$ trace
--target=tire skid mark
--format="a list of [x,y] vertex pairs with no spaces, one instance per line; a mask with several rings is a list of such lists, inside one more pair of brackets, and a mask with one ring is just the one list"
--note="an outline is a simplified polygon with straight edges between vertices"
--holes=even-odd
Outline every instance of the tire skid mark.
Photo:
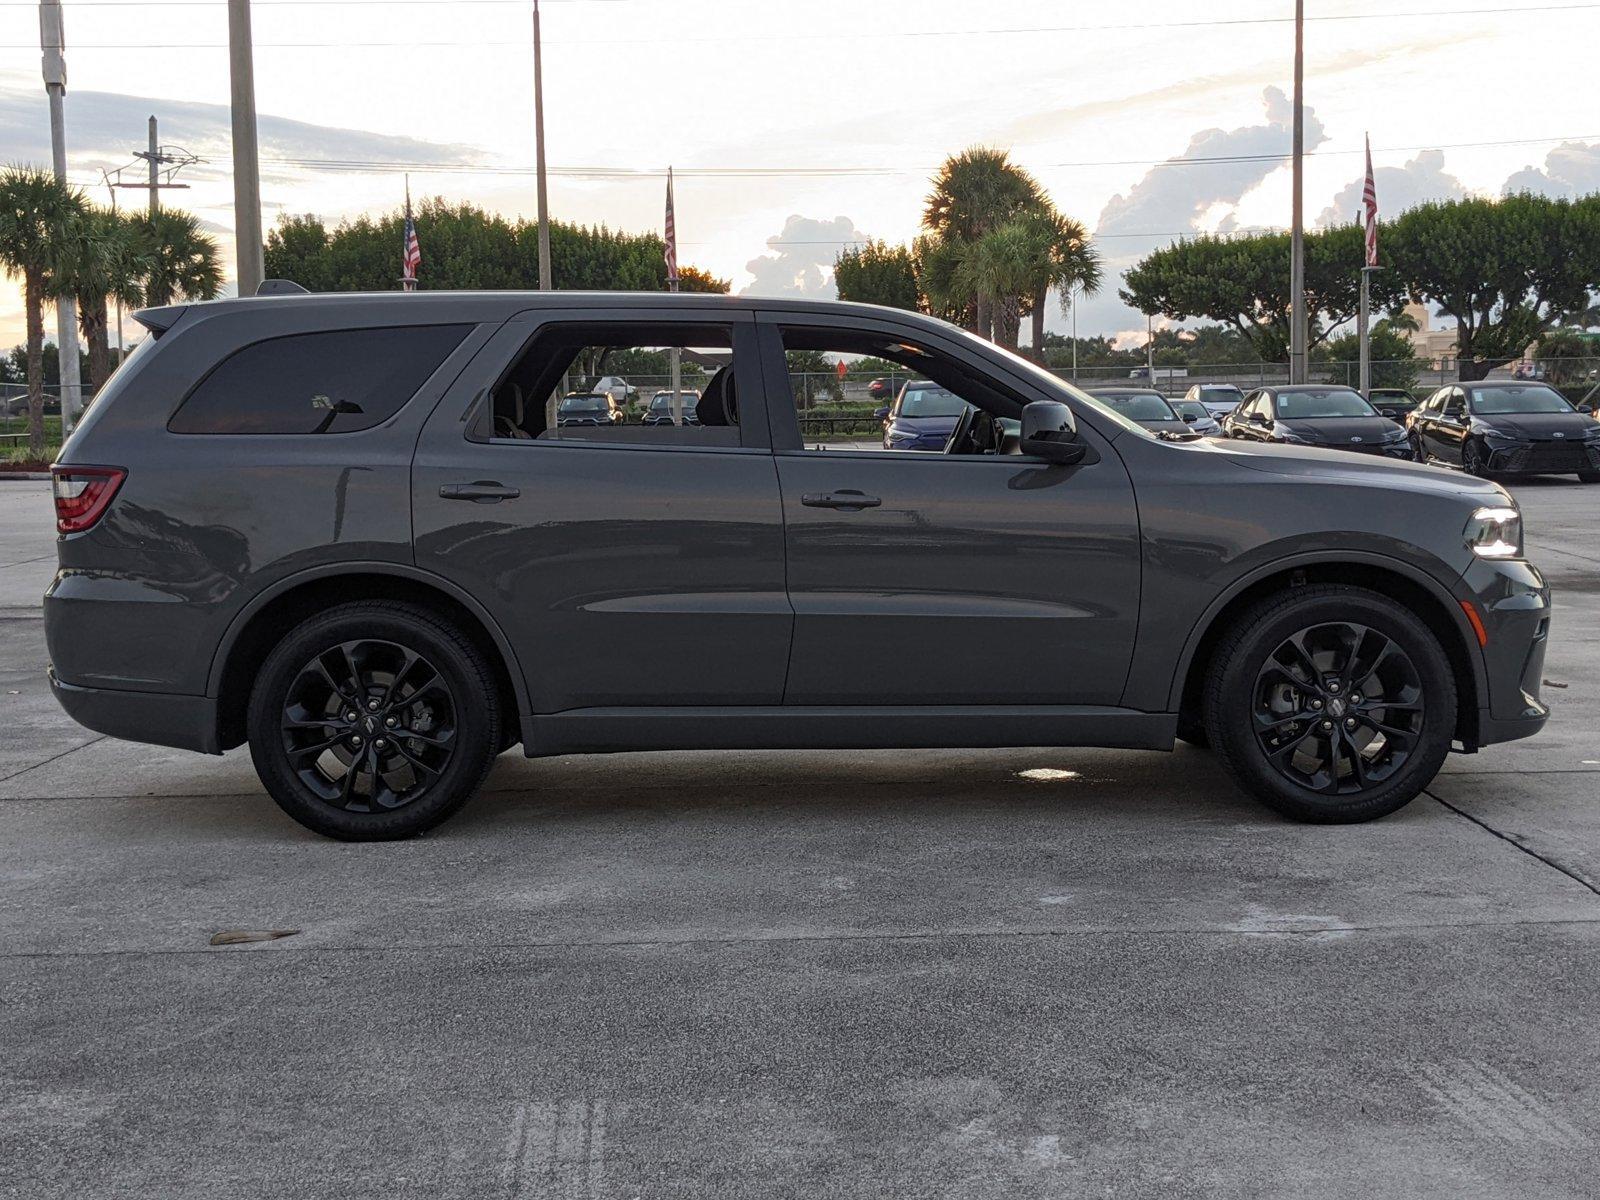
[[1451,1064],[1417,1064],[1411,1073],[1415,1081],[1440,1109],[1471,1131],[1509,1142],[1535,1142],[1555,1146],[1578,1146],[1594,1140],[1579,1130],[1547,1101],[1523,1087],[1500,1070],[1479,1060],[1458,1060]]
[[590,1098],[518,1102],[512,1108],[501,1170],[503,1194],[509,1200],[594,1200],[599,1196],[604,1169],[605,1102]]

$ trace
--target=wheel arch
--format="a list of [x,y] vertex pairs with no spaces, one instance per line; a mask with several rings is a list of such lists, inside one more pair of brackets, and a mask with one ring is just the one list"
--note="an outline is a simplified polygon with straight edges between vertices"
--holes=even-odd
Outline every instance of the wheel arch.
[[1192,630],[1179,662],[1169,702],[1178,713],[1198,713],[1203,682],[1210,665],[1211,653],[1230,624],[1250,605],[1267,594],[1315,583],[1341,583],[1365,588],[1390,597],[1424,621],[1438,638],[1452,667],[1459,697],[1455,737],[1469,748],[1476,748],[1478,711],[1488,703],[1487,682],[1476,637],[1457,599],[1431,575],[1408,563],[1376,554],[1349,553],[1336,557],[1315,553],[1276,561],[1240,578],[1214,600]]
[[451,618],[467,635],[477,641],[494,668],[508,722],[519,729],[530,705],[525,682],[515,651],[494,618],[475,599],[449,581],[405,564],[378,562],[348,562],[312,568],[284,578],[254,598],[231,622],[213,657],[205,694],[217,700],[218,744],[223,751],[244,742],[251,670],[286,631],[306,616],[332,604],[367,599],[410,600]]

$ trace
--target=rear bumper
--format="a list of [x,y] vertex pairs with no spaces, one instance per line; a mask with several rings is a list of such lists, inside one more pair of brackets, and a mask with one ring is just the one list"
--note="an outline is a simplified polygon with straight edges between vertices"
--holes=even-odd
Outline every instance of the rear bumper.
[[61,682],[51,668],[49,677],[53,692],[64,710],[78,723],[94,731],[116,738],[220,755],[218,740],[217,701],[209,697],[83,687]]

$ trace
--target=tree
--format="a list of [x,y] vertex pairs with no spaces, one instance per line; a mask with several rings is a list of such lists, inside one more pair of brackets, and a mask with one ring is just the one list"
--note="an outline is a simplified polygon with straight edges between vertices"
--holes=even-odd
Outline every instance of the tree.
[[[939,170],[924,206],[923,227],[930,234],[938,237],[957,259],[967,254],[971,245],[1017,216],[1049,204],[1042,189],[1033,177],[1010,161],[1006,151],[974,146],[947,159]],[[969,326],[986,338],[993,334],[992,297],[972,292],[964,305]],[[993,253],[1000,246],[994,245],[982,253],[989,259],[968,269],[967,276],[989,271],[995,264]]]
[[142,303],[142,281],[151,268],[151,260],[135,219],[112,211],[89,208],[81,224],[79,236],[66,250],[57,282],[77,299],[80,330],[88,352],[88,369],[85,377],[93,389],[102,386],[114,367],[108,332],[108,306],[114,302],[132,306]]
[[1383,244],[1394,275],[1403,282],[1414,299],[1432,303],[1456,322],[1458,366],[1462,380],[1482,379],[1495,367],[1522,357],[1526,349],[1564,314],[1585,309],[1591,290],[1600,286],[1600,195],[1574,201],[1520,193],[1497,200],[1479,198],[1423,204],[1402,214],[1388,227]]
[[0,263],[8,277],[22,277],[24,292],[29,420],[29,454],[41,458],[44,452],[43,306],[55,287],[54,274],[74,238],[87,206],[82,195],[40,169],[14,165],[0,172]]
[[1578,384],[1588,378],[1588,372],[1596,358],[1600,358],[1600,339],[1569,328],[1559,328],[1541,335],[1533,358],[1543,369],[1545,379],[1554,386]]
[[[1180,241],[1149,255],[1127,273],[1121,298],[1141,312],[1181,320],[1204,318],[1226,324],[1248,340],[1260,361],[1286,362],[1290,335],[1290,235],[1270,233],[1240,237],[1204,236]],[[1314,348],[1357,315],[1359,304],[1359,274],[1364,258],[1362,229],[1352,224],[1305,235],[1306,306],[1311,314],[1309,346]],[[1373,275],[1373,303],[1380,312],[1399,308],[1405,294],[1395,271]]]
[[207,300],[215,297],[222,283],[220,256],[216,242],[201,231],[198,220],[191,214],[175,209],[162,209],[154,213],[133,218],[141,234],[143,256],[147,259],[144,281],[144,301],[151,306],[166,305],[178,300]]
[[[1369,331],[1369,346],[1371,362],[1371,387],[1414,388],[1419,376],[1420,361],[1416,359],[1411,341],[1404,334],[1405,321],[1378,320]],[[1313,358],[1318,362],[1347,364],[1348,383],[1354,386],[1357,382],[1357,365],[1360,355],[1359,334],[1352,332],[1327,342]]]
[[835,278],[840,299],[890,306],[917,312],[921,306],[915,258],[911,250],[904,246],[892,246],[880,239],[840,252],[835,261]]
[[1031,274],[1031,293],[1028,299],[1034,357],[1041,362],[1044,338],[1045,310],[1051,290],[1060,290],[1064,312],[1070,306],[1073,289],[1080,289],[1085,296],[1097,293],[1101,280],[1101,262],[1082,224],[1061,214],[1046,203],[1018,218],[1032,229],[1038,251]]

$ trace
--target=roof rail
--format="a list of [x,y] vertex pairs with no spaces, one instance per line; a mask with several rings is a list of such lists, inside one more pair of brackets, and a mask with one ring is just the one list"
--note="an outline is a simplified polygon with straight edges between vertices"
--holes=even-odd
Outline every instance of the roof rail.
[[265,279],[258,286],[255,295],[260,296],[299,294],[308,294],[308,289],[291,280],[283,279]]

